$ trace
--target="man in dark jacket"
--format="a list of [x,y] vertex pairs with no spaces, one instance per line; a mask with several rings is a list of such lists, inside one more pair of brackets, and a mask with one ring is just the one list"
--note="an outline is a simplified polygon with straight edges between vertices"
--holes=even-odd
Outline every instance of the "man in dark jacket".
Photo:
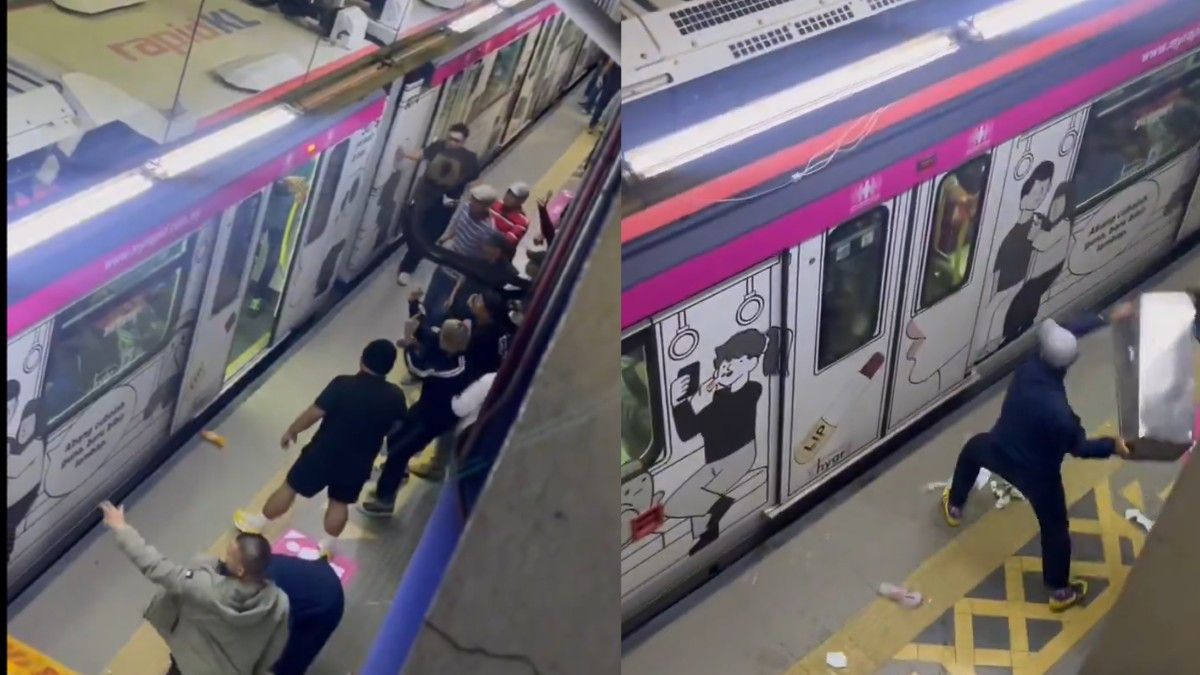
[[171,668],[167,675],[266,675],[283,652],[288,639],[289,598],[264,575],[271,559],[270,545],[261,535],[242,533],[230,541],[223,561],[205,556],[186,567],[171,561],[145,542],[139,533],[126,523],[123,510],[106,501],[101,504],[104,524],[114,532],[118,545],[143,575],[163,589],[154,597],[144,617],[166,642],[171,654]]
[[344,612],[345,596],[340,580],[329,564],[322,560],[306,560],[290,556],[277,554],[272,556],[266,575],[288,596],[290,609],[288,625],[290,634],[283,652],[272,671],[274,675],[304,675],[339,624]]
[[1038,348],[1013,374],[999,418],[991,430],[968,440],[959,456],[951,484],[942,497],[942,514],[950,526],[957,527],[961,522],[964,505],[981,469],[986,468],[1007,480],[1029,500],[1040,526],[1044,581],[1051,590],[1050,610],[1059,612],[1078,604],[1086,594],[1087,583],[1069,578],[1071,547],[1066,500],[1060,466],[1067,454],[1082,458],[1105,459],[1115,453],[1128,458],[1129,451],[1124,441],[1118,438],[1088,439],[1079,418],[1073,411],[1068,400],[1064,379],[1067,371],[1078,355],[1077,337],[1103,324],[1098,320],[1077,324],[1069,330],[1048,319],[1038,328]]

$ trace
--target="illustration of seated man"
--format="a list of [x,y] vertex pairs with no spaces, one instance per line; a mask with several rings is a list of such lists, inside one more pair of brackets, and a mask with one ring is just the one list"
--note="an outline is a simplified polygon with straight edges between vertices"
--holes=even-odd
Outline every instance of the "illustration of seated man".
[[1059,185],[1056,189],[1045,218],[1039,218],[1029,234],[1032,256],[1027,280],[1015,295],[1005,318],[1004,331],[1006,341],[1011,341],[1034,326],[1045,297],[1064,269],[1069,249],[1074,207],[1074,196],[1072,184],[1068,182]]
[[[41,431],[41,412],[38,399],[25,403],[15,437],[8,437],[7,478],[7,507],[6,511],[7,533],[7,558],[11,558],[15,545],[18,529],[37,497],[41,486],[45,453],[43,435]],[[10,393],[14,383],[10,380]]]
[[746,329],[736,334],[715,349],[714,374],[701,382],[699,361],[684,368],[670,386],[673,419],[679,439],[688,441],[698,436],[703,440],[704,466],[685,480],[666,501],[664,508],[666,517],[691,519],[692,532],[697,538],[688,555],[693,555],[717,539],[722,518],[736,502],[728,493],[753,469],[757,456],[756,438],[758,406],[764,386],[751,378],[759,363],[774,361],[768,353],[772,346],[767,335],[755,329]]

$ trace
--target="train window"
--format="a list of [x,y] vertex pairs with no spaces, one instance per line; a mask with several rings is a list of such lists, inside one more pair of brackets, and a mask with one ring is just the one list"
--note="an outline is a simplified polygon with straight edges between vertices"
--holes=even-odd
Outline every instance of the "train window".
[[886,251],[888,209],[880,207],[837,227],[826,235],[819,323],[818,370],[822,369],[859,349],[873,339],[879,332]]
[[91,396],[137,367],[144,359],[158,351],[166,341],[183,286],[187,244],[181,242],[156,255],[112,283],[74,304],[57,317],[47,368],[46,393],[47,418],[52,426],[83,405]]
[[480,113],[508,94],[515,78],[518,64],[524,46],[528,38],[526,36],[500,50],[496,55],[493,66],[483,92],[477,100],[472,117]]
[[1074,180],[1082,209],[1087,209],[1103,196],[1130,184],[1200,141],[1200,59],[1177,63],[1147,76],[1107,95],[1092,106],[1078,161]]
[[622,475],[627,476],[648,469],[661,459],[663,447],[661,428],[661,414],[657,403],[658,379],[654,362],[653,331],[648,327],[626,341],[622,351],[621,362],[621,459]]
[[990,157],[984,156],[970,161],[942,178],[937,190],[921,289],[919,310],[927,309],[959,290],[969,279],[981,216],[981,208],[990,166]]
[[263,194],[260,192],[243,201],[236,209],[217,282],[212,309],[212,316],[220,313],[236,300],[245,268],[251,258],[250,253],[254,238],[256,221]]
[[316,195],[316,200],[307,223],[307,233],[305,237],[305,245],[310,244],[322,236],[328,227],[335,195],[342,173],[349,147],[350,141],[346,140],[336,146],[332,151],[325,155],[325,164]]

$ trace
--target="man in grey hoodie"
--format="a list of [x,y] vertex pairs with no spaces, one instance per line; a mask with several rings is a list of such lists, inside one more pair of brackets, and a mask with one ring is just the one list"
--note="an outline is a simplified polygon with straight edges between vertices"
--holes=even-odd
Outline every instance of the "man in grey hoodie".
[[113,531],[120,548],[149,580],[163,587],[151,602],[144,616],[166,642],[172,656],[171,675],[266,675],[283,652],[288,636],[289,599],[265,574],[271,558],[270,544],[261,535],[241,533],[229,543],[224,562],[212,557],[200,558],[187,567],[172,562],[146,543],[138,532],[126,523],[123,510],[106,501],[101,504],[105,525]]

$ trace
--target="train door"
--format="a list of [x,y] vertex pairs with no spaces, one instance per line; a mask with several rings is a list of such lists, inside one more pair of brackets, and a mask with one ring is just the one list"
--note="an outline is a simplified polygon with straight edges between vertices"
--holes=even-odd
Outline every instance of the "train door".
[[346,246],[349,215],[357,204],[367,158],[374,145],[379,125],[376,121],[339,143],[322,157],[314,200],[305,224],[301,243],[277,329],[279,335],[287,334],[300,322],[312,314],[332,287],[337,264]]
[[272,183],[266,194],[260,231],[252,254],[249,283],[243,296],[236,316],[233,337],[225,368],[225,379],[231,379],[254,362],[271,345],[282,306],[283,293],[288,281],[319,159],[314,158]]
[[969,160],[954,170],[918,187],[915,192],[914,220],[907,262],[896,362],[887,429],[892,430],[966,379],[969,367],[971,339],[977,316],[980,291],[987,276],[976,268],[983,215],[992,159],[989,154]]
[[[804,243],[793,251],[794,271],[790,287],[795,289],[788,322],[795,332],[796,363],[792,369],[785,408],[791,412],[784,428],[782,502],[799,496],[820,484],[881,436],[885,383],[888,378],[887,355],[892,342],[898,297],[898,269],[908,222],[911,192],[897,198],[872,208],[856,207],[860,215]],[[855,194],[870,195],[877,185],[869,179]]]
[[541,25],[529,38],[534,47],[529,52],[528,62],[519,68],[520,76],[516,87],[517,93],[508,124],[500,143],[502,147],[510,142],[534,120],[539,111],[534,108],[539,92],[537,88],[542,81],[545,72],[551,68],[549,59],[553,54],[554,38],[556,34],[552,29],[554,20]]
[[223,213],[219,220],[209,269],[202,296],[171,429],[176,432],[218,395],[224,383],[226,359],[231,350],[240,307],[239,298],[243,297],[250,275],[250,265],[259,237],[267,190],[263,190],[249,197]]
[[472,137],[478,136],[483,143],[479,154],[481,163],[488,163],[498,152],[516,100],[517,76],[528,63],[530,50],[525,47],[533,43],[532,37],[527,34],[487,57],[490,67],[476,106],[477,113],[473,115]]
[[624,340],[622,359],[622,597],[649,592],[663,574],[691,574],[712,564],[723,550],[760,524],[761,513],[772,503],[780,406],[780,379],[788,342],[782,329],[781,261],[773,261],[653,321]]
[[361,223],[355,236],[347,266],[348,276],[359,274],[388,243],[400,236],[400,215],[419,165],[403,157],[403,151],[414,151],[422,148],[427,139],[430,120],[438,100],[438,89],[423,91],[424,80],[405,83],[399,94],[373,177]]

